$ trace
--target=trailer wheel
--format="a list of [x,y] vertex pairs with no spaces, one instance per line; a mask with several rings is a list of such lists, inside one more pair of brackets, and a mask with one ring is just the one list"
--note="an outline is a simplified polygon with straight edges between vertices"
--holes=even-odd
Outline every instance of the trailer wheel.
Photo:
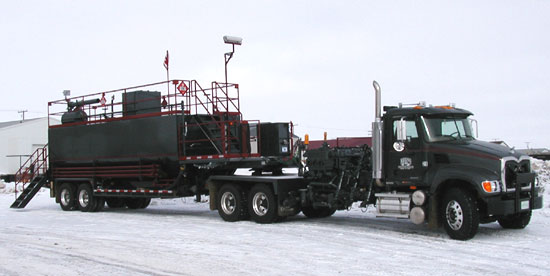
[[144,209],[148,207],[151,202],[151,198],[144,198],[140,207],[138,208],[143,209]]
[[125,201],[124,200],[126,206],[130,209],[141,209],[144,204],[146,199],[144,198],[126,198]]
[[277,209],[277,199],[275,195],[270,187],[264,184],[256,184],[251,190],[249,194],[248,201],[248,211],[250,215],[252,220],[258,223],[271,223],[275,222],[278,218]]
[[62,209],[62,210],[67,211],[75,210],[76,208],[76,198],[74,185],[72,185],[68,183],[63,183],[58,190],[58,194],[57,196],[59,199],[60,205]]
[[121,208],[125,207],[125,202],[123,198],[113,197],[109,197],[105,199],[106,202],[108,207],[111,208]]
[[309,207],[302,207],[302,212],[306,217],[311,218],[323,218],[332,216],[334,214],[336,210],[327,207],[314,209],[315,208]]
[[441,207],[440,214],[444,223],[444,227],[447,233],[452,239],[463,240],[467,240],[473,238],[477,232],[479,225],[479,214],[476,200],[470,193],[458,188],[452,188],[444,195]]
[[509,229],[522,229],[526,227],[529,223],[531,218],[531,211],[523,213],[521,213],[504,217],[505,218],[498,219],[498,223],[500,224],[502,228]]
[[223,220],[232,222],[246,219],[248,216],[244,194],[240,188],[232,184],[225,184],[220,189],[217,194],[217,206],[218,212],[220,216]]
[[89,184],[84,183],[80,185],[79,186],[77,190],[77,204],[79,209],[84,212],[90,212],[96,209],[97,201],[93,193],[91,187]]

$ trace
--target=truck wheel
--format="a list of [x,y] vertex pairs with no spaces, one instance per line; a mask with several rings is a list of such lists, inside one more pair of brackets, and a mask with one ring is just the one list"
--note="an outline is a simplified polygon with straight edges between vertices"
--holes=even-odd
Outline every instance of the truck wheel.
[[447,233],[452,239],[463,240],[467,240],[473,238],[477,232],[479,225],[479,214],[476,200],[472,195],[461,189],[457,188],[452,188],[444,195],[441,207],[440,214],[444,223],[444,227]]
[[145,201],[145,198],[126,198],[125,201],[125,205],[130,209],[141,209]]
[[75,210],[76,208],[76,198],[74,186],[68,183],[65,183],[60,186],[57,197],[58,196],[62,210],[66,211]]
[[277,209],[278,206],[276,197],[270,187],[264,184],[256,184],[251,190],[249,194],[248,201],[248,211],[250,215],[252,220],[258,223],[271,223],[275,222],[278,218]]
[[77,204],[79,209],[84,212],[89,212],[95,210],[97,204],[97,200],[93,194],[91,186],[88,184],[84,183],[80,185],[79,186],[77,190]]
[[529,223],[531,218],[531,211],[523,213],[521,213],[513,215],[507,216],[501,219],[498,219],[498,223],[504,228],[509,229],[522,229],[526,227]]
[[332,216],[335,212],[336,211],[335,209],[327,208],[328,207],[313,209],[315,208],[309,207],[302,207],[302,212],[306,217],[311,218],[323,218]]
[[218,212],[220,216],[223,220],[232,222],[242,220],[247,218],[248,216],[244,194],[240,188],[234,185],[230,184],[226,184],[218,191],[217,198],[217,206]]
[[125,207],[125,202],[123,198],[114,197],[110,197],[105,199],[106,202],[108,207],[111,208],[121,208]]

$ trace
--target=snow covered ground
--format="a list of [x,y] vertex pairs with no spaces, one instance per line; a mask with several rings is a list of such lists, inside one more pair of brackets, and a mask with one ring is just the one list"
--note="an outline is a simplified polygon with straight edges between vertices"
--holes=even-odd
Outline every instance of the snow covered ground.
[[[331,218],[312,220],[299,215],[277,224],[262,225],[246,221],[234,223],[225,222],[214,212],[208,210],[208,203],[195,203],[190,199],[156,200],[145,210],[107,209],[100,213],[64,212],[49,196],[49,190],[44,190],[35,197],[25,209],[17,210],[9,208],[14,199],[14,193],[0,193],[0,275],[260,275],[453,275],[550,275],[550,204],[545,200],[544,209],[535,211],[530,225],[524,230],[504,230],[496,223],[482,225],[475,239],[463,242],[449,239],[443,230],[434,230],[412,224],[408,221],[376,218],[372,209],[364,213],[359,209],[338,212]],[[546,188],[545,199],[550,197],[550,162],[536,161],[535,166]],[[8,191],[8,186],[1,190]]]

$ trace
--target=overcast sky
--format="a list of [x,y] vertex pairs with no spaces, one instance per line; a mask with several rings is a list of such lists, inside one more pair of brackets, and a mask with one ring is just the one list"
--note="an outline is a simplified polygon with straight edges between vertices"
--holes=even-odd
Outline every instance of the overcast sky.
[[309,133],[312,139],[322,139],[323,130],[331,137],[368,136],[374,113],[372,80],[377,80],[382,88],[384,105],[425,101],[430,104],[454,103],[473,112],[479,123],[480,140],[500,139],[517,148],[550,146],[550,1],[192,1],[0,1],[0,78],[3,98],[0,102],[0,121],[18,120],[17,110],[28,109],[27,117],[46,116],[47,101],[61,99],[63,89],[70,89],[73,96],[165,80],[166,72],[162,64],[166,50],[170,51],[170,76],[179,79],[195,79],[208,86],[211,81],[224,81],[223,54],[231,49],[221,40],[224,35],[241,36],[243,40],[229,66],[229,81],[240,84],[242,110],[245,119],[267,121],[293,121],[300,136]]

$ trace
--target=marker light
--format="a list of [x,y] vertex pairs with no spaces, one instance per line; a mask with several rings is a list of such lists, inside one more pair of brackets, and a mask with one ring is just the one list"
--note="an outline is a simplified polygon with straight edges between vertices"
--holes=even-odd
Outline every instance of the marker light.
[[482,187],[485,192],[489,193],[493,193],[500,192],[500,186],[498,181],[483,181],[481,184]]

